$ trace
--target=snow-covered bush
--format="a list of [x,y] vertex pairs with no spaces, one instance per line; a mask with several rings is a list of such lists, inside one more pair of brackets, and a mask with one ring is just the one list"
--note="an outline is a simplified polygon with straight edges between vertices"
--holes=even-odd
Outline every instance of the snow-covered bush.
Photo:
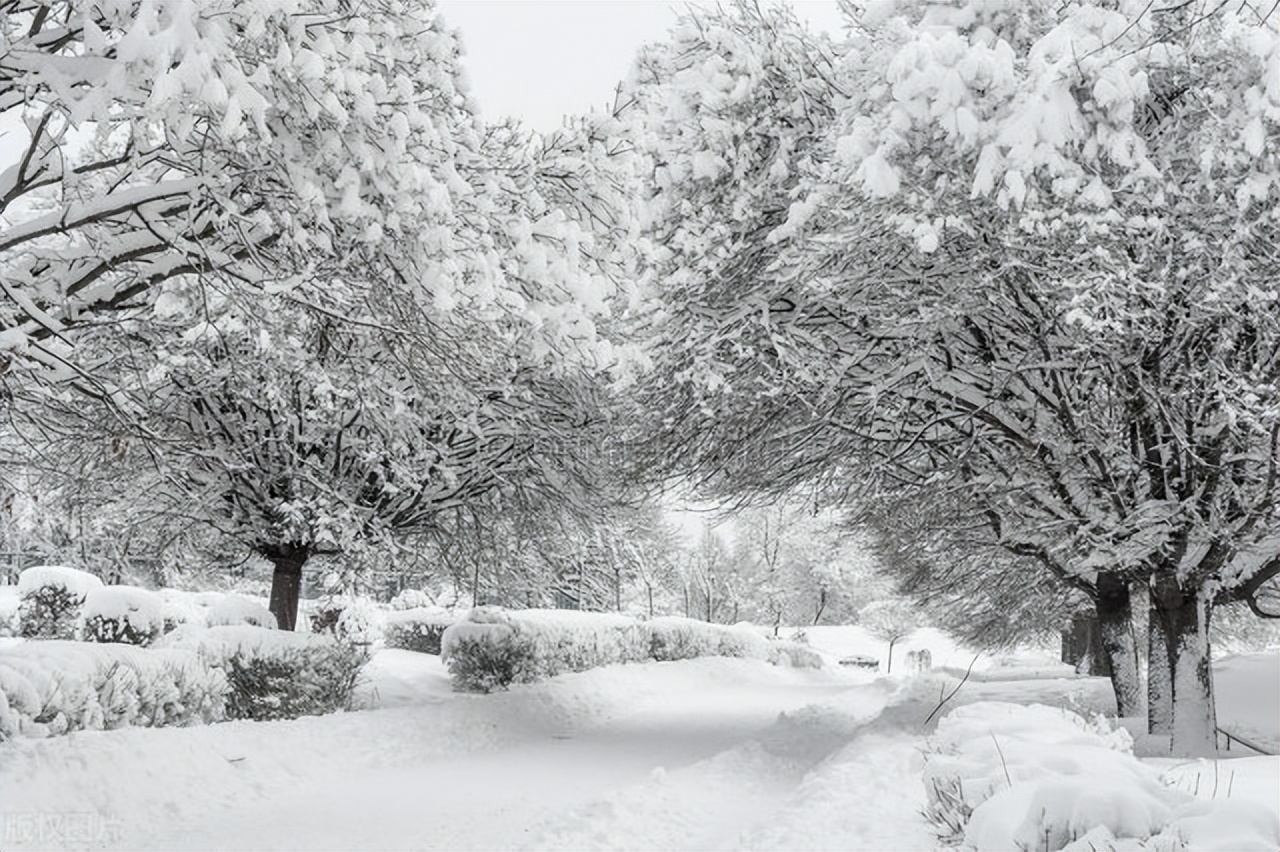
[[226,705],[228,718],[264,720],[323,714],[350,707],[360,670],[370,657],[368,648],[323,635],[275,630],[249,625],[211,627],[205,630],[180,628],[160,641],[166,646],[194,650],[210,665],[224,672],[229,688]]
[[723,656],[775,661],[782,660],[772,650],[772,643],[755,629],[745,625],[725,626],[688,618],[670,616],[652,619],[647,624],[651,639],[651,658],[660,661],[672,661],[708,656]]
[[74,639],[81,608],[87,595],[91,590],[102,586],[101,580],[92,574],[63,566],[36,566],[23,571],[19,578],[19,632],[22,637],[48,639]]
[[769,661],[776,665],[783,665],[798,668],[810,668],[815,669],[822,668],[824,664],[822,655],[807,645],[794,641],[778,640],[770,643],[769,654]]
[[568,672],[579,671],[614,663],[643,661],[649,659],[649,635],[644,624],[628,616],[561,610],[526,610],[509,612],[490,607],[479,607],[471,611],[466,620],[447,627],[442,638],[442,657],[447,664],[456,687],[470,691],[485,691]]
[[365,597],[342,595],[333,595],[317,603],[311,623],[312,632],[329,634],[341,640],[373,647],[382,641],[385,613],[376,603]]
[[793,643],[773,643],[751,626],[728,627],[684,618],[669,617],[643,622],[624,615],[563,610],[531,610],[507,611],[492,607],[480,607],[444,631],[441,651],[457,689],[481,691],[616,663],[681,660],[705,656],[731,656],[799,666],[821,667],[821,655]]
[[432,607],[434,603],[430,596],[425,591],[411,588],[405,588],[390,601],[390,609],[398,611],[411,610]]
[[195,593],[169,588],[158,590],[162,603],[163,633],[168,633],[182,625],[193,625],[199,627],[210,627],[210,607],[199,603],[202,593]]
[[0,637],[6,637],[16,635],[19,629],[18,622],[18,616],[20,601],[16,585],[12,586],[0,586]]
[[153,726],[203,724],[224,718],[227,692],[227,680],[189,651],[144,649],[121,644],[93,644],[62,640],[33,641],[0,650],[0,737],[54,735],[82,729],[112,729],[130,725]]
[[142,588],[122,586],[102,586],[91,589],[86,596],[83,604],[81,634],[85,641],[126,643],[136,645],[149,645],[163,632],[165,621],[165,601],[156,593]]
[[206,594],[198,597],[198,601],[207,601],[209,613],[208,623],[212,626],[230,626],[247,625],[270,629],[277,629],[277,622],[273,614],[264,606],[248,598],[234,594]]
[[477,623],[465,621],[450,625],[442,634],[441,655],[449,670],[454,688],[462,691],[487,692],[516,683],[532,682],[538,678],[532,645],[518,636],[514,627],[506,623]]
[[445,629],[457,620],[456,616],[441,608],[429,606],[402,610],[390,613],[384,622],[384,639],[386,647],[408,650],[437,655],[441,653],[441,642]]
[[1184,839],[1213,811],[1226,822],[1238,821],[1243,809],[1249,825],[1271,826],[1240,848],[1277,848],[1273,815],[1254,812],[1249,802],[1199,802],[1162,782],[1158,772],[1132,756],[1132,739],[1124,729],[1112,730],[1103,719],[1092,723],[1064,709],[1039,705],[1026,706],[996,702],[980,702],[958,708],[942,719],[925,752],[926,814],[942,842],[979,850],[1024,849],[1051,852],[1062,849],[1159,849],[1169,851],[1192,847]]

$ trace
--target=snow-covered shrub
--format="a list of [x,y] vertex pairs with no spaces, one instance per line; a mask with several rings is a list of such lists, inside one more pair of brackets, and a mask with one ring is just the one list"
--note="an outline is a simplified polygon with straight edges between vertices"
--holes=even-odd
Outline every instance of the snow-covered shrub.
[[387,616],[384,626],[385,647],[408,650],[437,655],[441,653],[441,642],[445,629],[457,620],[456,616],[439,607],[422,607],[392,612]]
[[718,655],[720,648],[720,627],[711,623],[683,617],[669,616],[651,619],[646,623],[650,633],[652,659],[663,662]]
[[194,650],[210,665],[221,670],[228,681],[227,717],[264,720],[323,714],[350,707],[361,667],[371,658],[368,648],[323,635],[269,629],[248,625],[214,627],[204,630],[181,628],[160,641],[167,647],[179,647]]
[[441,651],[442,660],[447,664],[454,688],[462,691],[487,692],[516,683],[533,682],[538,676],[532,645],[519,636],[512,625],[504,623],[477,623],[466,621],[449,625],[442,634]]
[[270,629],[276,629],[278,625],[274,615],[264,606],[248,598],[234,594],[205,594],[197,600],[208,601],[209,618],[208,623],[212,626],[230,626],[247,625]]
[[18,588],[20,599],[18,618],[20,635],[29,638],[54,639],[74,639],[81,608],[89,591],[102,586],[101,580],[92,574],[63,566],[36,566],[23,571],[19,578]]
[[7,637],[16,635],[19,629],[18,622],[18,616],[20,601],[16,585],[12,586],[0,586],[0,637]]
[[722,656],[766,660],[777,662],[782,660],[772,648],[772,643],[754,627],[747,625],[725,626],[688,618],[669,616],[652,619],[647,623],[651,638],[651,657],[659,661],[672,661],[708,656]]
[[382,609],[370,599],[357,596],[335,595],[318,602],[311,623],[311,632],[326,633],[344,641],[371,646],[379,644],[382,640],[385,615]]
[[82,729],[110,729],[128,726],[159,726],[201,724],[223,719],[228,685],[221,673],[205,665],[198,656],[188,651],[143,649],[122,644],[93,644],[61,640],[33,641],[0,650],[0,737],[54,735]]
[[779,640],[770,643],[769,652],[769,661],[776,665],[782,665],[797,668],[808,668],[817,669],[823,667],[824,661],[821,654],[805,644],[793,641]]
[[390,601],[390,609],[397,611],[411,610],[432,607],[434,603],[429,595],[424,591],[417,589],[405,588]]
[[[942,841],[978,850],[1019,849],[1053,852],[1062,849],[1162,849],[1204,848],[1184,842],[1188,833],[1220,804],[1200,802],[1163,783],[1157,771],[1132,756],[1132,739],[1124,729],[1112,730],[1103,719],[1092,723],[1064,709],[1039,705],[1026,706],[996,702],[981,702],[957,708],[941,720],[927,747],[924,777],[927,796],[926,814]],[[1244,813],[1246,823],[1272,827],[1239,848],[1277,848],[1273,815],[1257,813],[1249,802],[1230,802],[1218,816],[1235,820]]]
[[141,588],[121,585],[96,587],[89,591],[83,604],[81,634],[85,641],[126,643],[136,645],[150,645],[163,631],[165,620],[164,601],[157,593]]
[[199,627],[210,627],[210,607],[199,603],[202,593],[193,593],[165,587],[157,592],[162,602],[162,633],[168,633],[182,625],[193,625]]
[[608,664],[643,661],[649,658],[649,636],[645,625],[629,616],[561,610],[525,610],[507,612],[490,606],[473,609],[465,621],[447,627],[442,638],[442,654],[457,688],[473,691],[485,691],[568,672],[581,671]]

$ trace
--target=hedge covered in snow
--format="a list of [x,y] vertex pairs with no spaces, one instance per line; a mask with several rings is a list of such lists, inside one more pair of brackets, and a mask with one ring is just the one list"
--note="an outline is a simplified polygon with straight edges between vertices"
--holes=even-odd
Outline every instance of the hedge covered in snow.
[[70,639],[75,638],[82,607],[88,594],[103,585],[99,578],[86,572],[63,566],[36,566],[23,570],[19,577],[18,590],[20,600],[18,613],[19,635],[29,638],[46,639]]
[[437,655],[441,653],[441,641],[445,630],[459,618],[441,607],[425,606],[394,611],[387,615],[383,626],[385,647],[395,648]]
[[228,718],[264,720],[323,714],[350,707],[360,670],[369,659],[368,648],[323,635],[274,630],[250,625],[237,625],[198,629],[179,628],[160,642],[165,646],[195,651],[209,666],[222,672],[228,684],[226,711]]
[[484,691],[615,663],[682,660],[706,656],[725,656],[765,660],[776,664],[821,667],[820,655],[795,643],[774,643],[749,626],[726,627],[686,618],[666,617],[643,622],[624,615],[558,610],[531,610],[509,611],[494,607],[477,607],[464,620],[448,627],[443,633],[441,654],[449,669],[455,688],[470,691]]
[[83,729],[112,729],[127,726],[162,726],[206,723],[224,718],[228,685],[221,673],[205,665],[193,652],[177,650],[158,651],[117,644],[96,644],[62,640],[31,641],[0,650],[0,737],[55,735]]
[[[1124,729],[1112,730],[1104,719],[1092,723],[1062,708],[980,701],[956,709],[942,719],[925,752],[926,815],[942,842],[977,850],[1023,849],[1050,852],[1061,850],[1149,849],[1170,852],[1185,849],[1280,849],[1280,836],[1271,813],[1257,804],[1238,800],[1202,801],[1164,783],[1156,770],[1132,756],[1132,739]],[[1223,838],[1231,838],[1227,846],[1218,845]]]

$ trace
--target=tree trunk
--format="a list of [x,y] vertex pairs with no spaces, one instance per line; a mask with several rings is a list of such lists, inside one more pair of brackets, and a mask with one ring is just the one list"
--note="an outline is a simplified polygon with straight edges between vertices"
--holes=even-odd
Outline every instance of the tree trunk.
[[261,549],[262,555],[270,561],[274,567],[269,607],[276,620],[280,630],[295,630],[302,577],[302,567],[311,554],[311,549],[305,545],[291,543],[272,545]]
[[820,589],[818,606],[817,606],[814,618],[813,625],[816,626],[819,624],[827,603],[827,590],[825,588]]
[[1151,603],[1154,616],[1152,630],[1161,634],[1162,656],[1153,656],[1149,663],[1151,671],[1161,670],[1162,679],[1169,687],[1168,705],[1171,711],[1168,727],[1171,735],[1171,755],[1178,757],[1202,757],[1216,755],[1216,717],[1214,703],[1208,630],[1211,611],[1211,601],[1197,589],[1185,590],[1171,577],[1158,577],[1152,582]]
[[1121,717],[1139,716],[1143,711],[1143,694],[1139,670],[1139,657],[1132,621],[1132,603],[1129,583],[1113,574],[1100,573],[1097,580],[1098,597],[1096,601],[1097,623],[1102,655],[1113,686],[1117,707],[1117,715]]
[[1148,607],[1148,680],[1147,684],[1148,706],[1148,733],[1167,736],[1172,734],[1173,709],[1172,705],[1173,693],[1165,633],[1153,598]]
[[1081,611],[1073,615],[1070,631],[1064,637],[1063,661],[1074,666],[1077,674],[1087,676],[1110,676],[1109,661],[1102,639],[1102,634],[1099,621],[1100,614],[1096,606],[1087,610]]
[[897,639],[895,638],[889,640],[887,657],[886,674],[891,674],[893,649]]

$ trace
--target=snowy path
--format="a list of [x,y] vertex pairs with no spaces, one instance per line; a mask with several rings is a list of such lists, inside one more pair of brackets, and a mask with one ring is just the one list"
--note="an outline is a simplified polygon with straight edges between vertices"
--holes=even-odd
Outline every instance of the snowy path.
[[385,709],[277,723],[235,723],[199,728],[84,733],[49,741],[10,744],[1,775],[7,816],[38,812],[89,815],[99,830],[91,842],[54,844],[95,848],[204,849],[788,848],[909,849],[933,846],[919,815],[918,734],[859,732],[859,725],[878,716],[893,686],[860,674],[787,670],[742,660],[709,660],[609,668],[491,696],[460,696],[447,693],[439,670],[408,671],[403,664],[423,665],[411,654],[379,674]]

